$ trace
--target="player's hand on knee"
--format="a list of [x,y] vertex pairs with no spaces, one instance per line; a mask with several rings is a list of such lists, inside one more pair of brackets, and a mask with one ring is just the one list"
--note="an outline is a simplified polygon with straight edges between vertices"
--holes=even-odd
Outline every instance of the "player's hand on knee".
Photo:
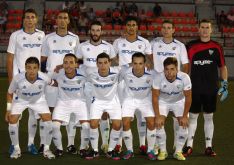
[[184,129],[188,127],[189,121],[187,116],[183,117],[178,118],[179,122],[179,125],[183,127]]
[[227,98],[228,94],[228,88],[227,90],[228,86],[228,82],[226,80],[222,80],[224,81],[221,81],[221,86],[218,92],[218,95],[221,95],[220,101],[223,101]]
[[163,120],[162,116],[157,116],[159,117],[155,117],[155,121],[156,129],[161,129],[164,124],[164,120]]
[[10,111],[6,111],[5,117],[5,121],[8,123],[9,123]]

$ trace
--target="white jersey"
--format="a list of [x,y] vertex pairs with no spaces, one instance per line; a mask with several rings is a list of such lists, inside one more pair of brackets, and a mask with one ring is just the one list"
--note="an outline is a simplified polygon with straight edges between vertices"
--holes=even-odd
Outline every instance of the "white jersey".
[[17,31],[12,33],[10,37],[7,52],[12,54],[14,55],[13,66],[13,75],[15,75],[21,72],[24,72],[25,70],[25,62],[27,58],[32,57],[36,57],[40,62],[41,56],[41,48],[43,40],[45,36],[44,32],[39,30],[35,29],[35,32],[31,34],[27,33],[22,29],[21,30],[17,30]]
[[155,71],[151,70],[152,71],[147,71],[147,69],[145,69],[145,72],[143,76],[139,77],[137,77],[133,74],[132,67],[131,67],[126,70],[127,71],[122,71],[121,74],[120,78],[124,80],[125,83],[124,94],[123,93],[124,98],[130,98],[143,100],[144,99],[149,99],[151,102],[152,94],[151,90],[152,88],[153,78],[155,75]]
[[86,77],[84,72],[82,70],[78,69],[76,70],[76,74],[74,78],[71,79],[69,78],[65,75],[65,71],[62,69],[59,74],[56,78],[56,80],[58,83],[58,88],[59,92],[58,99],[63,101],[80,99],[81,100],[85,100],[84,93],[84,86],[86,81]]
[[100,76],[98,72],[98,68],[87,69],[87,74],[88,80],[92,85],[93,92],[92,93],[93,97],[94,97],[101,100],[112,100],[117,94],[117,88],[119,81],[119,68],[115,67],[111,67],[109,73],[109,75],[105,77]]
[[103,40],[101,42],[99,45],[94,45],[90,43],[90,40],[87,41],[82,43],[78,46],[78,48],[76,54],[78,59],[83,59],[84,65],[88,67],[96,67],[96,59],[99,54],[104,52],[110,56],[110,58],[114,58],[116,55],[115,51],[112,45],[109,43]]
[[65,55],[66,54],[71,53],[75,54],[76,51],[79,43],[79,37],[76,35],[70,32],[65,36],[60,36],[55,32],[52,33],[47,35],[46,36],[44,42],[43,40],[42,51],[42,56],[44,56],[48,57],[47,60],[46,68],[49,73],[53,72],[57,65],[59,65],[63,64],[63,59]]
[[24,72],[17,74],[13,79],[7,92],[11,94],[16,93],[16,97],[14,99],[15,102],[26,101],[27,101],[30,103],[34,103],[41,98],[45,98],[44,89],[45,91],[45,86],[52,83],[52,80],[45,74],[39,71],[38,73],[37,80],[33,83],[29,82],[26,77],[26,73]]
[[133,42],[130,42],[128,41],[124,38],[119,38],[114,41],[113,45],[115,50],[119,57],[119,66],[127,65],[130,63],[132,63],[132,55],[137,52],[140,52],[144,54],[148,55],[152,54],[151,46],[149,42],[149,41],[144,38],[140,36],[137,36],[137,40]]
[[160,38],[157,38],[152,41],[151,42],[154,64],[154,69],[158,72],[163,72],[164,68],[163,64],[164,60],[168,57],[173,57],[177,58],[178,62],[178,68],[180,71],[180,65],[189,63],[187,52],[187,51],[184,44],[181,42],[175,39],[170,43],[168,44],[164,42],[162,37],[158,37]]
[[191,81],[189,77],[186,73],[179,71],[177,74],[176,80],[173,82],[172,83],[167,80],[164,73],[160,73],[160,74],[155,76],[153,83],[153,88],[156,89],[160,90],[160,93],[159,100],[161,100],[168,103],[173,103],[178,101],[184,99],[184,96],[183,91],[190,90],[192,86],[191,83]]

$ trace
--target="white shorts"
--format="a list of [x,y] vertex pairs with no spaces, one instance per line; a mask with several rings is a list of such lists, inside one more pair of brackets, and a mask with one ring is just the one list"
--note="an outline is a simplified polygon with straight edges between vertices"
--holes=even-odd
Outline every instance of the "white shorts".
[[49,107],[55,107],[56,105],[58,94],[58,87],[54,87],[49,85],[47,85],[45,91],[46,100],[48,104]]
[[66,125],[72,120],[75,124],[79,124],[79,121],[82,120],[89,120],[89,114],[87,108],[86,102],[82,101],[77,99],[78,100],[74,100],[64,101],[58,100],[55,108],[53,112],[52,119],[52,120],[56,120],[63,121],[62,125]]
[[166,116],[167,118],[168,113],[171,111],[174,115],[176,117],[182,117],[184,112],[184,109],[185,99],[183,99],[174,103],[168,103],[161,100],[159,100],[159,109],[160,115]]
[[90,119],[101,119],[102,114],[105,112],[109,113],[110,119],[121,120],[121,107],[119,99],[117,95],[111,100],[102,100],[94,99],[92,102],[90,109]]
[[32,110],[35,115],[35,116],[38,120],[38,114],[44,114],[49,113],[50,115],[50,111],[46,101],[45,98],[40,98],[37,102],[33,103],[30,103],[27,101],[13,102],[12,105],[11,114],[14,115],[18,114],[20,115],[22,114],[24,110],[28,108]]
[[123,101],[122,110],[122,117],[131,117],[133,118],[136,111],[138,111],[140,112],[142,117],[144,118],[149,117],[153,117],[155,116],[151,101],[147,99],[145,99],[141,100],[137,99],[128,98]]

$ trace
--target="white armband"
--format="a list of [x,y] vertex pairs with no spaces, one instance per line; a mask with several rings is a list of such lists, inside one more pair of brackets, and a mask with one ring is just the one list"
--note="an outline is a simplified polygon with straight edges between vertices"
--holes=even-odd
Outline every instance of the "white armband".
[[7,101],[7,111],[11,111],[12,105],[12,103],[8,103]]

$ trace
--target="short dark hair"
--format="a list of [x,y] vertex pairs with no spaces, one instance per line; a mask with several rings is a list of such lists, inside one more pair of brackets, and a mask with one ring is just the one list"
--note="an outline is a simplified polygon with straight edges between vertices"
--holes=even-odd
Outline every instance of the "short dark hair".
[[92,26],[95,25],[101,26],[101,30],[102,29],[102,25],[100,21],[94,20],[96,21],[91,22],[90,26],[90,30]]
[[56,18],[57,18],[60,13],[64,13],[68,14],[68,18],[70,21],[70,15],[68,11],[69,10],[63,9],[65,10],[60,10],[57,15]]
[[109,62],[110,60],[110,56],[106,53],[102,52],[104,53],[100,53],[97,57],[96,63],[97,61],[98,63],[98,59],[103,58],[107,58]]
[[38,58],[34,57],[30,57],[26,59],[28,60],[25,61],[25,66],[28,64],[37,64],[39,67],[39,62]]
[[166,24],[171,24],[174,29],[175,25],[173,22],[174,21],[169,20],[165,20],[161,23],[163,24],[168,23]]
[[128,22],[133,21],[135,21],[138,26],[138,18],[133,16],[128,16],[125,20],[125,26]]
[[199,21],[199,28],[201,24],[202,23],[210,23],[212,26],[212,24],[211,20],[207,19],[203,19]]
[[144,54],[140,52],[137,52],[133,54],[132,57],[132,62],[134,58],[141,57],[145,60],[143,61],[146,62],[146,56]]
[[77,55],[75,55],[71,53],[67,53],[69,54],[65,54],[64,59],[67,57],[73,57],[74,58],[76,63],[78,62],[78,60],[76,56]]
[[35,14],[36,17],[38,17],[38,15],[36,11],[35,10],[35,9],[30,8],[26,10],[25,10],[23,14],[23,19],[25,19],[26,12],[27,13],[31,13]]
[[178,62],[176,58],[174,57],[169,57],[165,59],[163,63],[165,69],[165,67],[172,64],[176,66],[177,68],[178,66]]

